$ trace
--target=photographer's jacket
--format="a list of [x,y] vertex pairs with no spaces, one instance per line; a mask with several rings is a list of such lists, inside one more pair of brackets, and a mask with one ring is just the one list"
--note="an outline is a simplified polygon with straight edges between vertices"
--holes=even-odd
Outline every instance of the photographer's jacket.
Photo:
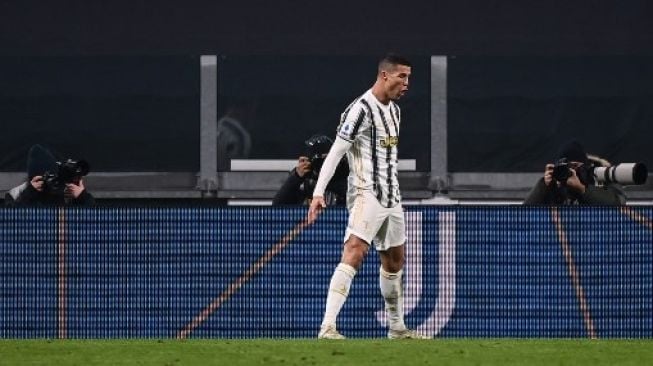
[[618,186],[611,184],[607,184],[603,186],[598,186],[590,184],[586,185],[585,193],[581,194],[577,193],[566,187],[561,188],[556,186],[555,181],[548,187],[544,182],[544,178],[540,178],[538,182],[525,199],[524,204],[529,205],[563,205],[570,204],[593,205],[604,205],[608,206],[617,205],[623,205],[627,202],[625,194]]
[[75,199],[68,199],[62,194],[55,194],[36,191],[28,181],[7,192],[5,196],[5,205],[11,206],[22,205],[50,205],[55,206],[72,205],[89,206],[94,204],[95,200],[93,196],[85,190]]

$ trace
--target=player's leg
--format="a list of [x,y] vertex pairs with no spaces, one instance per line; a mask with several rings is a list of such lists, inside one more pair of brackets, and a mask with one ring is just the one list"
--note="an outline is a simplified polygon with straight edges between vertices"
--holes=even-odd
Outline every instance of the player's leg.
[[371,238],[367,232],[371,232],[368,224],[369,220],[368,216],[374,212],[369,213],[369,206],[370,200],[362,194],[355,196],[353,204],[350,209],[350,213],[341,260],[334,272],[331,279],[328,292],[324,316],[318,338],[325,338],[340,339],[345,338],[336,331],[336,319],[346,300],[354,277],[369,250],[369,245]]
[[375,238],[376,248],[379,254],[381,262],[379,281],[381,292],[384,298],[389,328],[388,338],[410,339],[414,338],[417,339],[428,338],[418,334],[407,328],[404,322],[404,315],[403,308],[404,300],[402,276],[405,259],[405,225],[403,211],[400,204],[396,207],[391,209],[386,221]]
[[389,329],[392,331],[404,331],[406,328],[403,317],[403,287],[402,283],[403,267],[405,259],[405,245],[403,244],[390,246],[387,249],[378,251],[381,262],[381,266],[379,270],[379,284],[382,295],[384,299]]
[[350,235],[347,241],[345,242],[341,261],[336,268],[332,276],[327,297],[324,316],[318,338],[327,338],[340,339],[344,338],[336,331],[336,320],[338,315],[348,296],[353,279],[356,273],[369,249],[369,245],[363,240],[354,235]]

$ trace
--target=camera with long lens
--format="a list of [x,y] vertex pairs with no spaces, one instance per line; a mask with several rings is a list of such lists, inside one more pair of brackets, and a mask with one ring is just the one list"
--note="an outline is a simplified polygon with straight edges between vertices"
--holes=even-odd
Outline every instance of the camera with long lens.
[[593,172],[594,178],[601,183],[616,183],[626,185],[640,185],[646,183],[648,172],[646,165],[639,163],[622,163],[607,167],[594,167]]
[[90,166],[86,161],[82,160],[77,161],[72,159],[61,162],[61,161],[56,162],[56,171],[52,172],[48,171],[43,174],[44,190],[48,192],[63,192],[65,185],[71,183],[78,184],[82,177],[87,175],[90,170]]
[[[646,165],[642,163],[621,163],[613,166],[605,167],[596,167],[592,165],[583,165],[577,175],[581,177],[590,172],[593,179],[600,183],[615,183],[625,185],[640,185],[645,183],[648,176],[648,171]],[[572,175],[571,169],[566,158],[562,158],[555,163],[552,175],[555,180],[562,183],[566,182],[568,178]]]

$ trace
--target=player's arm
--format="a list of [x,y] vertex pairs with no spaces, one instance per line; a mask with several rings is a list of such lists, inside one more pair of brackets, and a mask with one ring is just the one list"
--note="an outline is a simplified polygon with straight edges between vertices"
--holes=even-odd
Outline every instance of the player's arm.
[[329,151],[321,168],[313,195],[313,197],[323,197],[326,187],[333,176],[339,163],[342,158],[351,147],[352,143],[336,136],[336,139]]
[[337,137],[322,165],[314,191],[308,215],[308,222],[309,224],[313,223],[326,204],[324,200],[324,193],[329,182],[333,176],[339,163],[344,155],[351,148],[352,143],[339,137]]
[[327,185],[333,176],[339,163],[344,155],[351,147],[354,141],[366,131],[369,127],[369,118],[366,117],[369,109],[364,107],[364,103],[359,103],[357,99],[342,115],[340,125],[338,126],[336,140],[332,146],[322,166],[314,192],[308,214],[308,224],[313,223],[321,212],[326,206],[324,199],[324,194]]

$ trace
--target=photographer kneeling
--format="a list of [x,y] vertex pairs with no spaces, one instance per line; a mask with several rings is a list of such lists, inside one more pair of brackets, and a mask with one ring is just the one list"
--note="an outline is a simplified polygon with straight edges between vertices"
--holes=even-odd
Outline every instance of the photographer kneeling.
[[28,155],[27,164],[28,181],[11,189],[5,196],[5,204],[10,206],[21,205],[82,205],[87,206],[95,204],[94,198],[85,188],[82,177],[88,173],[88,164],[83,161],[68,160],[64,162],[58,162],[50,151],[39,145],[35,145],[30,148]]
[[598,176],[603,181],[600,185],[596,176],[595,170],[611,169],[609,163],[602,159],[594,157],[588,157],[580,143],[573,141],[564,145],[559,152],[556,164],[546,164],[544,177],[540,179],[525,199],[524,204],[529,205],[563,205],[570,204],[593,205],[625,205],[626,197],[620,186],[616,183],[617,179],[611,179],[607,176]]
[[[305,151],[304,155],[299,157],[298,163],[296,167],[292,169],[288,177],[273,199],[273,205],[290,205],[309,204],[312,197],[316,182],[323,162],[333,142],[329,137],[322,135],[315,135],[305,141]],[[343,158],[337,168],[333,178],[327,187],[325,193],[325,200],[328,205],[346,205],[347,177],[349,173],[349,168],[345,157]]]

